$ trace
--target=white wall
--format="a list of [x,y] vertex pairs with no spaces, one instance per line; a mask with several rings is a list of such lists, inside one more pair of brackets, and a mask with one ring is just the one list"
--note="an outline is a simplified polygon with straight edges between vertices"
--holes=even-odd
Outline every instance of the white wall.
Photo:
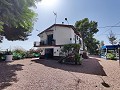
[[54,55],[55,56],[59,56],[59,51],[60,53],[61,49],[60,47],[54,47],[54,53],[53,51]]
[[45,48],[39,48],[42,50],[41,55],[45,55]]
[[53,34],[54,32],[53,37],[56,41],[56,45],[70,44],[71,43],[70,38],[73,36],[71,36],[73,31],[72,28],[66,27],[56,26],[56,30],[54,30]]
[[[76,37],[76,42],[78,45],[79,41],[79,37],[81,41],[82,40],[79,36],[75,34],[73,29],[68,27],[63,27],[65,26],[61,27],[63,26],[55,26],[49,29],[54,31],[47,32],[43,32],[45,33],[40,34],[40,39],[44,41],[48,40],[47,39],[47,35],[53,34],[53,39],[56,40],[56,45],[62,45],[66,44],[75,43],[75,35],[78,36],[78,40]],[[81,45],[81,48],[83,48],[83,45]],[[71,37],[71,41],[70,39]]]
[[40,33],[40,40],[43,41],[47,39],[47,37],[46,33],[42,33],[41,35]]
[[48,31],[50,32],[44,32],[41,34],[40,35],[40,41],[46,41],[47,39],[47,35],[53,34],[53,31]]
[[48,48],[53,48],[53,56],[59,56],[59,51],[60,53],[61,49],[60,47],[56,47],[52,46],[50,47],[40,47],[41,50],[43,50],[41,54],[41,55],[45,55],[45,49]]
[[81,46],[80,50],[83,50],[83,42],[82,38],[80,38],[81,40]]
[[71,43],[75,43],[75,34],[73,30],[71,30]]

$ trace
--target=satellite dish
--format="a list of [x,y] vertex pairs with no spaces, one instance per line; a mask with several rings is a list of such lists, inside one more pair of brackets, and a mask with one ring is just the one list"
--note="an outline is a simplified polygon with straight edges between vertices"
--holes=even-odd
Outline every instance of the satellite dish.
[[67,22],[69,26],[69,24],[68,19],[66,18],[65,19]]
[[64,19],[67,21],[67,18]]

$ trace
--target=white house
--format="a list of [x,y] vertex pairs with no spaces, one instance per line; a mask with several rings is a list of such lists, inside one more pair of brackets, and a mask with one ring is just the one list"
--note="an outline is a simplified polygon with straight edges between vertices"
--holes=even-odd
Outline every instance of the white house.
[[38,47],[42,50],[41,55],[43,56],[47,53],[49,56],[49,58],[56,57],[60,56],[61,49],[63,45],[68,44],[72,44],[76,43],[77,44],[81,44],[81,50],[83,47],[82,40],[79,36],[79,33],[77,33],[75,27],[72,25],[58,24],[54,24],[48,28],[37,35],[40,37],[40,42],[34,42],[34,47]]

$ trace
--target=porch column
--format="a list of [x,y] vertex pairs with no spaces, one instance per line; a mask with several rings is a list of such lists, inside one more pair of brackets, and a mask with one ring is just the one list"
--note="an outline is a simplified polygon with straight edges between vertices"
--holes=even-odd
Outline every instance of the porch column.
[[107,49],[106,47],[105,57],[107,60]]

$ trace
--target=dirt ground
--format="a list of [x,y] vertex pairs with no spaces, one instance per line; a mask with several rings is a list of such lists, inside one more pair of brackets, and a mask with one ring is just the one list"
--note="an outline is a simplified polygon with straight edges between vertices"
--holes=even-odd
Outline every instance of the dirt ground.
[[54,60],[46,60],[40,59],[42,60],[36,59],[27,59],[19,60],[12,62],[0,62],[0,90],[43,90],[120,90],[120,68],[119,63],[118,61],[104,60],[100,58],[95,57],[91,57],[88,59],[83,60],[83,61],[82,65],[73,65],[61,64]]

